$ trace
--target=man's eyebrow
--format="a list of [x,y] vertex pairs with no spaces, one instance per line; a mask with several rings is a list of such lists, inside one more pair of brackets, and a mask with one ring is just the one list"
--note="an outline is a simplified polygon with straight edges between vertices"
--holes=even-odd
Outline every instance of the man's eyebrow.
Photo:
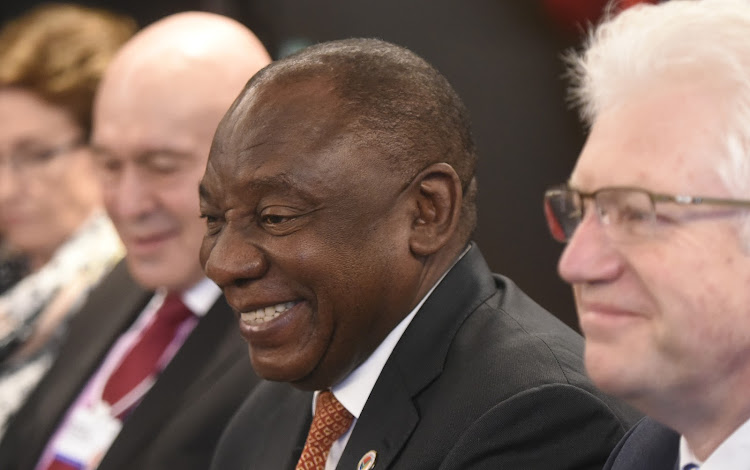
[[173,149],[160,149],[156,148],[154,149],[147,149],[138,153],[135,159],[136,164],[148,164],[157,159],[166,157],[167,160],[189,160],[195,158],[195,155],[191,152]]
[[285,173],[281,173],[272,176],[256,178],[248,182],[246,186],[250,189],[255,190],[287,190],[296,186],[294,179]]
[[12,145],[17,148],[26,148],[44,145],[49,145],[45,142],[41,141],[37,138],[31,137],[23,137],[16,141]]
[[[140,151],[134,160],[140,163],[146,162],[156,157],[163,156],[182,158],[188,158],[194,156],[190,152],[176,149],[158,148],[153,148]],[[117,152],[113,151],[106,147],[91,143],[90,148],[95,155],[103,156],[116,157],[118,156]]]
[[95,156],[97,156],[114,155],[108,149],[100,145],[94,144],[96,143],[91,143],[89,146],[90,149]]
[[193,154],[191,152],[182,150],[165,148],[153,148],[144,150],[139,153],[139,158],[148,158],[165,155],[170,156],[190,156]]
[[312,192],[305,189],[303,184],[298,179],[286,173],[280,173],[272,176],[257,178],[250,181],[245,185],[245,189],[255,192],[260,192],[264,193],[273,192],[279,193],[296,197],[309,202],[312,202],[316,200]]
[[[300,184],[295,183],[295,179],[286,174],[279,174],[271,176],[258,178],[248,182],[243,185],[243,191],[263,193],[274,192],[292,196],[311,203],[317,201],[313,194],[303,189]],[[199,198],[208,204],[214,198],[211,192],[205,185],[202,180],[198,187]]]

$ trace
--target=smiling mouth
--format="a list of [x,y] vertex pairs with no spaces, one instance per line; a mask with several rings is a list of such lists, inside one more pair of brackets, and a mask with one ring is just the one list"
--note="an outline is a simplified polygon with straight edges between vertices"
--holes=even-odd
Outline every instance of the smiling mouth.
[[240,312],[240,318],[243,323],[249,325],[260,325],[268,322],[276,318],[299,303],[299,301],[291,301],[270,306],[247,312]]

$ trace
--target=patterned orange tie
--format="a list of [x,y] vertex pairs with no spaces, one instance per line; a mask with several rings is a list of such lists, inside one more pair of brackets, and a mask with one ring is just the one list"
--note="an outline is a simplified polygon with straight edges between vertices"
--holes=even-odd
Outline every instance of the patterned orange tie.
[[340,438],[350,427],[354,418],[334,396],[330,390],[319,392],[317,399],[315,412],[305,445],[295,470],[324,470],[327,458],[333,442]]

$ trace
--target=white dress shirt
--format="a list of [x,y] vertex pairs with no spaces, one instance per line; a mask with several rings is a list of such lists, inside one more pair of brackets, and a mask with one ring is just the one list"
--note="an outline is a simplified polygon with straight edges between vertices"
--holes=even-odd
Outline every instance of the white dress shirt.
[[733,432],[727,439],[723,441],[715,451],[709,456],[705,462],[701,462],[692,452],[684,436],[680,437],[680,469],[690,463],[697,464],[701,470],[745,470],[750,469],[750,420],[748,420]]

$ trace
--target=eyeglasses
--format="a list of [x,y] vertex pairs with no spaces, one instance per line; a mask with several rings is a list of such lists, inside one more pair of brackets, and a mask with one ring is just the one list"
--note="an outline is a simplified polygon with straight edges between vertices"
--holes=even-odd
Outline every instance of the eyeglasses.
[[7,159],[0,158],[0,166],[6,164],[18,174],[30,174],[42,168],[56,157],[72,151],[86,144],[82,139],[76,139],[71,142],[56,147],[44,149],[24,150],[13,152]]
[[549,229],[554,239],[561,242],[568,242],[585,216],[585,199],[592,199],[597,216],[611,239],[619,241],[632,241],[653,236],[658,219],[655,207],[657,203],[671,203],[685,206],[702,205],[727,206],[737,208],[750,208],[750,200],[745,200],[653,193],[641,188],[631,187],[604,187],[590,193],[583,192],[565,185],[561,185],[546,190],[544,197],[544,211]]

